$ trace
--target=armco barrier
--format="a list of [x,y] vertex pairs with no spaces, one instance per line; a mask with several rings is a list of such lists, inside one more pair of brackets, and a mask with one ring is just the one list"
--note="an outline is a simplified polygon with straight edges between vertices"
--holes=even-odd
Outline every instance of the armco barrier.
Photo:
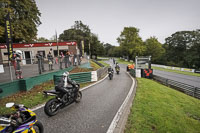
[[[82,72],[78,73],[74,73],[69,75],[69,77],[73,80],[74,80],[78,83],[82,83],[91,82],[91,72]],[[58,84],[59,81],[62,76],[61,74],[59,75],[54,75],[53,78],[55,86],[57,84]]]
[[178,90],[186,94],[194,97],[200,99],[200,88],[196,87],[186,84],[176,81],[168,79],[163,77],[157,76],[155,76],[154,74],[153,79],[158,81],[167,86],[169,86],[176,89],[177,90]]
[[53,79],[53,75],[57,74],[61,74],[66,71],[70,71],[74,68],[72,67],[71,67],[58,71],[54,72],[40,75],[38,76],[28,78],[20,79],[22,80],[17,80],[12,82],[0,84],[0,88],[4,89],[3,90],[3,93],[0,94],[0,98],[8,96],[16,93],[20,91],[26,91],[30,90],[34,86],[42,83],[46,81],[51,80]]
[[97,76],[98,80],[104,77],[108,72],[108,67],[103,67],[97,70]]

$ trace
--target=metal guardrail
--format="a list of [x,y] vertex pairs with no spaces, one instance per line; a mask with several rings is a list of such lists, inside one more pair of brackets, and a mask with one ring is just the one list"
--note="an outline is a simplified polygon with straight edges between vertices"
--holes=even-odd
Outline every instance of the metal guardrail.
[[187,84],[172,80],[162,77],[154,75],[153,78],[154,80],[158,81],[167,86],[169,86],[173,88],[186,94],[196,98],[200,99],[200,88],[193,86]]

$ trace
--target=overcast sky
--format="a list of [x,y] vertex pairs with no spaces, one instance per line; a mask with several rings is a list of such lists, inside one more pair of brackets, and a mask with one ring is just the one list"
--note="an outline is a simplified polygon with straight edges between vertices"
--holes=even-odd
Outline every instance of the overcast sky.
[[42,23],[38,28],[38,37],[44,37],[50,39],[55,33],[55,29],[59,35],[65,30],[71,28],[72,25],[74,25],[74,21],[81,20],[84,24],[89,25],[91,32],[97,34],[100,41],[105,43],[109,43],[113,45],[118,45],[116,38],[119,37],[124,27],[134,26],[140,30],[139,34],[144,41],[151,36],[157,37],[160,42],[163,43],[165,42],[165,38],[169,36],[177,31],[188,30],[193,30],[200,29],[200,0],[36,0],[37,5],[41,13],[41,17],[40,19]]

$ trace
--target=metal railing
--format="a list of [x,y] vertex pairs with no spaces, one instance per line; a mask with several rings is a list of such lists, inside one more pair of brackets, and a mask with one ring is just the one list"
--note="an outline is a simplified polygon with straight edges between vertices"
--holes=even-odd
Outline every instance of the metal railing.
[[186,94],[196,98],[200,99],[200,88],[193,86],[183,83],[169,79],[162,77],[154,75],[153,78],[155,80],[160,82],[165,85],[173,88]]

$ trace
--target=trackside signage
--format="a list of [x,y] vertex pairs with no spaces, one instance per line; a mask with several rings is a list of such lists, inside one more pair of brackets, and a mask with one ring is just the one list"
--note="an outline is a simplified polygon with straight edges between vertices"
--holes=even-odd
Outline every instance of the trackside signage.
[[[18,44],[14,43],[13,46],[13,48],[24,48],[39,47],[48,47],[57,46],[57,43],[55,42],[48,42],[44,43],[27,43],[19,44],[21,43]],[[71,42],[58,42],[58,46],[67,46],[72,45],[70,46],[77,45],[77,42],[73,41]],[[7,45],[5,44],[0,44],[0,49],[6,49],[7,47]]]
[[8,60],[12,60],[13,58],[13,52],[12,37],[12,33],[11,28],[10,17],[9,12],[6,16],[5,28],[6,38],[6,45],[5,46],[8,50]]

